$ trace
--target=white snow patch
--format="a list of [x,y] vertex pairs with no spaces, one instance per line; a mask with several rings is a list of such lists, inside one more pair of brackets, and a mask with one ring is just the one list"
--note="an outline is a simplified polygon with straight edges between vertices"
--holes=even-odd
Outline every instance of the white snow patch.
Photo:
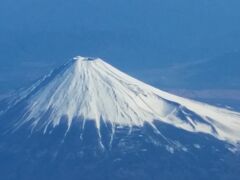
[[200,149],[202,147],[198,144],[194,144],[194,146],[196,149]]
[[172,154],[174,154],[175,151],[173,147],[167,145],[166,148],[166,150]]

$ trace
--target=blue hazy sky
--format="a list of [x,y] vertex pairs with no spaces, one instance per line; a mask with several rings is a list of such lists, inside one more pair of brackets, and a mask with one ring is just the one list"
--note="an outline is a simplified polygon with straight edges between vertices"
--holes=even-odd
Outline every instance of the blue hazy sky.
[[111,64],[139,78],[156,86],[166,88],[188,88],[192,89],[211,88],[223,88],[240,89],[239,71],[240,63],[240,0],[113,0],[1,0],[0,5],[0,92],[5,92],[11,89],[27,85],[53,68],[65,62],[70,58],[76,55],[91,56],[97,56],[107,60]]

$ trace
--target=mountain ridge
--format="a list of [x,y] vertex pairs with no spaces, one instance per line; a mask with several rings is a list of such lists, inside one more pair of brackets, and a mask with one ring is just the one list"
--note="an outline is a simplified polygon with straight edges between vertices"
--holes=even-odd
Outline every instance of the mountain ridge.
[[17,104],[23,104],[21,115],[19,115],[14,123],[14,130],[16,130],[28,122],[32,132],[37,129],[45,133],[51,128],[58,126],[64,117],[68,125],[66,132],[67,133],[71,127],[72,122],[78,119],[83,120],[83,129],[85,121],[92,120],[96,123],[100,140],[101,138],[101,121],[111,124],[111,132],[114,136],[115,129],[119,126],[126,126],[131,128],[135,126],[140,127],[147,123],[159,134],[162,134],[155,125],[155,121],[159,121],[171,125],[180,129],[194,133],[202,133],[210,135],[218,139],[234,145],[238,145],[240,138],[240,113],[202,103],[170,94],[155,88],[131,77],[108,64],[99,58],[87,58],[78,56],[52,72],[27,90],[22,92],[18,98],[10,103],[6,112],[7,115],[9,109],[14,109]]

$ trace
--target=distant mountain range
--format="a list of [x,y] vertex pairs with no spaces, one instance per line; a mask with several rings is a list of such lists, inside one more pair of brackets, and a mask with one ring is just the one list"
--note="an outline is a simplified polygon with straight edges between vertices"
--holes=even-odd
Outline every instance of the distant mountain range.
[[199,61],[195,60],[191,62],[176,63],[176,64],[161,68],[155,69],[144,70],[140,72],[136,72],[135,75],[139,77],[156,86],[172,89],[207,90],[215,89],[234,90],[240,90],[240,73],[239,69],[240,65],[240,51],[235,52],[227,53],[213,58],[200,60]]

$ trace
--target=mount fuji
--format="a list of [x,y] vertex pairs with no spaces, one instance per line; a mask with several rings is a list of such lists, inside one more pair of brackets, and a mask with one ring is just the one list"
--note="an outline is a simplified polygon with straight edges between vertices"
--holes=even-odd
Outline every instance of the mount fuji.
[[51,180],[56,179],[60,180],[95,179],[123,179],[156,180],[160,179],[167,180],[175,179],[182,180],[192,179],[199,180],[211,179],[226,180],[237,180],[240,175],[240,113],[184,98],[162,91],[131,77],[98,58],[87,58],[78,56],[69,62],[54,70],[27,89],[23,89],[0,101],[0,177],[4,180],[43,180]]

